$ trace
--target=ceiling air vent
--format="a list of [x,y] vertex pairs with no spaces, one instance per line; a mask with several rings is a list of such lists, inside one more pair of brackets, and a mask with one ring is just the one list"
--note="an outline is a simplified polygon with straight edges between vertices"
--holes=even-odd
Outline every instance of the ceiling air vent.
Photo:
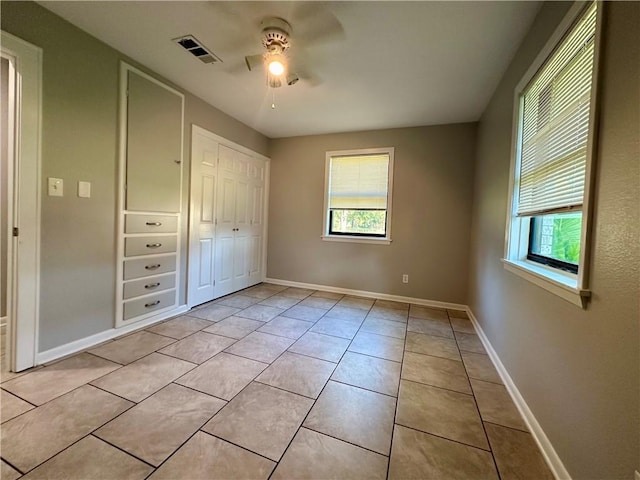
[[211,52],[205,47],[192,35],[186,35],[172,40],[173,41],[204,63],[207,64],[222,63],[221,59]]

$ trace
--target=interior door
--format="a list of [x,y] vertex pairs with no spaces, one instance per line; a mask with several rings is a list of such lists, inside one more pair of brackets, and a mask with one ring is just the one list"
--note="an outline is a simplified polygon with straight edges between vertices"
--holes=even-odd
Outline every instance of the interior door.
[[215,224],[218,168],[218,143],[194,127],[192,135],[191,178],[190,218],[189,278],[189,285],[188,302],[191,306],[200,304],[214,299],[215,272],[214,265],[216,240],[215,238],[216,228]]
[[265,187],[264,189],[265,163],[263,160],[253,160],[249,171],[250,183],[250,193],[249,197],[250,203],[250,237],[248,243],[248,254],[247,252],[248,265],[249,285],[253,285],[262,281],[262,267],[264,220],[263,220]]
[[[217,204],[216,246],[215,253],[215,279],[216,283],[215,292],[216,297],[226,295],[234,291],[234,281],[235,259],[234,260],[235,241],[236,181],[232,174],[220,168],[219,173],[220,177]],[[222,144],[219,150],[220,155],[222,155]]]
[[246,176],[247,159],[245,155],[238,152],[236,162],[236,169],[239,173],[236,174],[235,185],[235,205],[236,209],[235,222],[234,255],[234,275],[233,286],[234,290],[239,290],[249,286],[248,256],[250,235],[249,210],[249,199],[250,189],[248,180]]

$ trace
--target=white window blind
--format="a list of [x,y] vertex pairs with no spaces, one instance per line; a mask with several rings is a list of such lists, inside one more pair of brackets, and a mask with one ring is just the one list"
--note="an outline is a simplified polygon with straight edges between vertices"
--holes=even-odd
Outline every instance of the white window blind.
[[594,1],[587,9],[526,88],[521,97],[523,111],[521,128],[520,167],[517,214],[522,217],[571,209],[581,210],[584,193],[587,141],[589,128],[596,19],[596,5]]
[[387,209],[387,202],[389,175],[389,154],[371,154],[369,155],[343,156],[331,157],[330,168],[328,199],[329,209],[347,209],[351,210],[368,209]]

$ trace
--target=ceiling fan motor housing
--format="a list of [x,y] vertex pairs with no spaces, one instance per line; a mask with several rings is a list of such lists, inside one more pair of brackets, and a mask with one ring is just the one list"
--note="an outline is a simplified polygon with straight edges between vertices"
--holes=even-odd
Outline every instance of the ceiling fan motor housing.
[[263,37],[262,42],[266,50],[271,53],[284,53],[290,46],[291,25],[283,19],[274,17],[265,19],[261,24]]

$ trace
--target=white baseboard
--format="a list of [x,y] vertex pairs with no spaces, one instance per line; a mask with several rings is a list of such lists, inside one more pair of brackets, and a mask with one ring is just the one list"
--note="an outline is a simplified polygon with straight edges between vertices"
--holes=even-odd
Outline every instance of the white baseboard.
[[47,363],[58,359],[87,349],[104,342],[164,320],[189,311],[188,307],[185,305],[159,315],[154,316],[135,323],[118,328],[113,328],[45,351],[37,353],[36,360],[36,365]]
[[510,395],[528,427],[544,458],[556,479],[561,480],[572,480],[563,463],[540,425],[505,368],[470,308],[468,306],[466,310],[472,323],[479,337]]
[[389,294],[349,289],[324,285],[313,284],[284,280],[269,278],[265,278],[264,282],[291,287],[305,288],[309,289],[326,291],[336,293],[345,294],[370,298],[374,298],[415,304],[429,307],[453,309],[466,311],[468,308],[466,305],[418,298],[401,296]]

